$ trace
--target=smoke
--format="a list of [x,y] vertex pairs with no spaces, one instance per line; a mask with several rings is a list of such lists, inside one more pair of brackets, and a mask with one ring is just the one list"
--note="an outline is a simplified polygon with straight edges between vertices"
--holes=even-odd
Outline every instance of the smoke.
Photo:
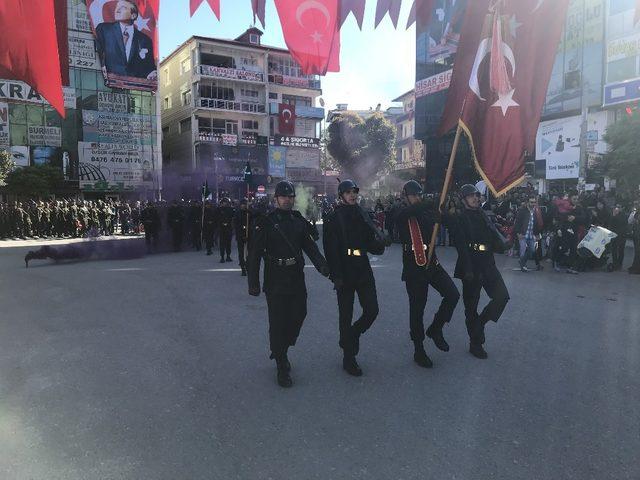
[[309,207],[313,202],[313,200],[311,192],[311,188],[303,186],[301,183],[296,186],[296,198],[295,209],[301,212],[303,216],[308,217]]

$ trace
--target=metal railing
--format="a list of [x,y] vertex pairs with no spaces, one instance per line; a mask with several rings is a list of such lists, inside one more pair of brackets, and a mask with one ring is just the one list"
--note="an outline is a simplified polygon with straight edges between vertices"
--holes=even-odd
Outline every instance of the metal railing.
[[220,67],[208,65],[200,65],[198,70],[201,75],[211,77],[235,80],[239,80],[264,83],[264,73],[246,70],[242,70],[224,67]]
[[266,112],[266,107],[264,103],[247,102],[243,102],[228,100],[205,98],[198,98],[198,106],[202,108],[216,109],[223,110],[262,114]]

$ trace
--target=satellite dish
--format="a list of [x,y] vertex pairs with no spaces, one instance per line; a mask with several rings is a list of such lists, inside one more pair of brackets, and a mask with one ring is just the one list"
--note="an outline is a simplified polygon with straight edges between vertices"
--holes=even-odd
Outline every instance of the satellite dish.
[[320,98],[319,101],[320,106],[323,107],[325,106],[325,103],[323,98]]

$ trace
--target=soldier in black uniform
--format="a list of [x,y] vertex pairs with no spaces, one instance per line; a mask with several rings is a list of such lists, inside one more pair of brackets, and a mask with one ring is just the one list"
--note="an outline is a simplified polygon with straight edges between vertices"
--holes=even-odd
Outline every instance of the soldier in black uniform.
[[267,299],[271,356],[277,363],[277,383],[283,387],[289,387],[293,384],[289,373],[291,368],[287,354],[287,349],[295,344],[307,312],[307,293],[304,272],[304,259],[302,253],[304,251],[321,274],[325,276],[330,275],[326,261],[308,232],[308,228],[300,213],[292,210],[295,200],[295,188],[290,182],[282,181],[275,187],[276,210],[257,219],[247,261],[249,294],[255,296],[260,295],[260,284],[259,275],[261,258],[264,258],[265,264],[263,289]]
[[194,248],[199,252],[202,248],[202,221],[203,213],[202,204],[198,201],[197,201],[190,204],[188,212],[188,224],[190,229],[191,243]]
[[251,218],[251,213],[249,209],[247,199],[243,199],[240,204],[240,208],[235,213],[233,221],[237,244],[239,263],[241,267],[241,275],[246,276],[245,246],[249,239],[248,235]]
[[[461,187],[460,195],[465,208],[452,223],[454,243],[458,252],[458,258],[455,269],[455,278],[461,279],[463,284],[463,300],[465,307],[466,326],[470,339],[470,353],[479,359],[487,359],[487,354],[483,347],[485,340],[484,326],[490,321],[497,322],[504,310],[509,299],[509,295],[501,275],[495,264],[493,253],[504,251],[505,246],[503,238],[485,211],[480,208],[481,195],[475,186],[467,184]],[[489,295],[490,301],[479,315],[478,305],[482,288]]]
[[216,223],[216,211],[210,201],[206,201],[204,210],[203,223],[203,234],[206,250],[206,255],[211,255],[214,242],[214,238]]
[[[411,180],[404,185],[403,190],[408,205],[397,211],[395,228],[398,233],[403,250],[403,266],[402,279],[405,283],[410,305],[410,335],[415,347],[414,360],[418,365],[427,368],[432,367],[432,362],[426,353],[423,345],[425,334],[423,317],[430,285],[443,297],[439,308],[426,332],[427,336],[431,338],[438,349],[446,352],[450,349],[443,336],[442,330],[445,324],[450,321],[459,299],[460,295],[452,279],[439,262],[434,252],[427,268],[428,248],[435,223],[442,223],[442,215],[428,207],[422,200],[423,189],[418,182]],[[415,235],[420,237],[419,246],[422,250],[420,255],[415,255],[410,224],[416,229]]]
[[185,218],[182,206],[178,204],[177,200],[174,200],[173,204],[168,208],[167,217],[168,225],[171,231],[172,239],[172,243],[174,251],[180,251],[183,237],[183,231]]
[[[219,235],[220,247],[220,257],[221,255],[220,263],[231,262],[232,260],[230,256],[231,252],[231,244],[233,232],[233,223],[234,211],[230,204],[229,198],[224,197],[221,202],[220,207],[218,207],[216,216]],[[226,255],[226,261],[225,258],[225,253]]]
[[140,219],[144,227],[145,241],[149,252],[153,247],[154,251],[158,246],[158,239],[160,228],[160,217],[157,208],[153,203],[149,202],[141,212]]
[[[345,180],[339,184],[338,191],[340,202],[331,213],[327,214],[323,228],[323,240],[324,250],[330,269],[330,277],[337,293],[339,316],[340,346],[343,350],[343,368],[352,376],[362,376],[362,371],[356,360],[359,349],[360,336],[372,325],[379,311],[375,281],[368,257],[367,252],[377,255],[384,254],[385,242],[382,233],[377,230],[369,216],[357,203],[359,189],[353,180]],[[354,301],[356,292],[363,310],[361,317],[352,325]]]

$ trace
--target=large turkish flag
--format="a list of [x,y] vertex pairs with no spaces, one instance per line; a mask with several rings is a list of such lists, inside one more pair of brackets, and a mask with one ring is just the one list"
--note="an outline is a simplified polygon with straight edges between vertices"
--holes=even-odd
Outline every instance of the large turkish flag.
[[339,71],[339,55],[340,45],[339,22],[339,0],[275,0],[283,31],[285,41],[293,57],[301,67],[304,74],[316,74],[323,75],[328,71]]
[[533,152],[536,134],[558,45],[563,29],[569,0],[504,0],[498,3],[491,0],[473,0],[467,8],[447,101],[440,129],[441,135],[459,124],[470,140],[476,168],[495,195],[502,195],[523,181],[525,156]]
[[283,135],[295,135],[295,128],[296,114],[295,105],[283,104],[279,104],[279,133]]
[[[54,0],[41,0],[35,6],[33,1],[19,0],[1,0],[0,5],[0,30],[2,37],[0,44],[0,78],[19,80],[24,81],[38,91],[63,117],[65,116],[57,33]],[[68,51],[62,54],[68,56]]]

